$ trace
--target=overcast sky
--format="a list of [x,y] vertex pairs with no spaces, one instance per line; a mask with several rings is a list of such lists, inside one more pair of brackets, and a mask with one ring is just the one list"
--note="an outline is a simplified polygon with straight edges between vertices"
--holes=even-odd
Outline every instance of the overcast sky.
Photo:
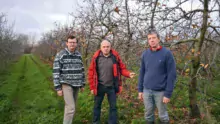
[[14,31],[19,33],[32,34],[36,34],[37,38],[38,39],[39,39],[42,33],[50,30],[54,28],[54,22],[56,21],[62,24],[64,24],[70,22],[71,18],[67,13],[76,11],[77,4],[77,0],[0,0],[0,13],[5,13],[10,24],[14,23]]
[[[67,24],[71,23],[71,15],[70,17],[68,13],[77,11],[77,4],[78,2],[82,2],[84,0],[0,0],[0,13],[5,13],[10,24],[14,23],[14,31],[18,33],[31,34],[35,34],[37,40],[40,39],[41,34],[48,31],[53,29],[54,27],[54,22],[57,22],[63,24]],[[182,5],[186,10],[190,10],[191,7],[188,2],[188,4]],[[194,2],[192,7],[196,8],[200,5],[198,4],[197,6],[198,0],[194,0],[193,2]]]

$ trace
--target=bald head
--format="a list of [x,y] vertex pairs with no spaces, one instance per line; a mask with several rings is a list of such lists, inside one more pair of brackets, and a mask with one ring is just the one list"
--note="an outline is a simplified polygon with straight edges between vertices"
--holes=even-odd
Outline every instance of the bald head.
[[105,40],[104,39],[101,43],[100,50],[101,48],[102,53],[106,56],[108,56],[110,53],[111,47],[111,43],[109,41]]

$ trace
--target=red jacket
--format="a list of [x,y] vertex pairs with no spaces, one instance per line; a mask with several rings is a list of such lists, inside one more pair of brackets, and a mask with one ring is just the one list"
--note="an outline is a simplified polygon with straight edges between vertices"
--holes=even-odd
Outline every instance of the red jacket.
[[[120,93],[122,89],[121,75],[126,76],[124,77],[129,77],[130,73],[126,68],[125,64],[122,61],[117,51],[116,51],[112,49],[111,49],[110,53],[111,52],[113,56],[112,55],[113,61],[113,78],[114,86],[116,93]],[[88,79],[90,87],[90,90],[93,90],[94,94],[94,95],[98,95],[97,94],[98,78],[96,66],[96,61],[101,51],[102,50],[97,50],[99,51],[96,51],[92,58],[92,60],[89,67],[88,74]]]

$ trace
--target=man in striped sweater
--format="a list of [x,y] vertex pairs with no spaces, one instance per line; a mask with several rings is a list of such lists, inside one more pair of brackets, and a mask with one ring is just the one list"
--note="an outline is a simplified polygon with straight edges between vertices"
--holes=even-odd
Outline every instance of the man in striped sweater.
[[58,96],[62,96],[64,97],[65,105],[64,115],[63,124],[72,124],[72,121],[75,113],[76,103],[77,98],[79,89],[84,90],[85,82],[85,77],[84,68],[81,55],[76,49],[78,42],[75,36],[70,36],[67,38],[66,45],[68,47],[62,50],[56,55],[53,66],[53,74],[55,90],[57,91]]

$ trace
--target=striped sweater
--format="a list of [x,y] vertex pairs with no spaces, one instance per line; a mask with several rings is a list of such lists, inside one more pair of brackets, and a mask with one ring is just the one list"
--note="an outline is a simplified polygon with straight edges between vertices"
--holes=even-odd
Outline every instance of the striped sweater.
[[54,60],[53,67],[53,78],[55,90],[60,90],[62,89],[61,84],[66,83],[64,84],[68,84],[74,87],[84,87],[85,85],[85,75],[84,68],[81,55],[78,51],[76,51],[72,53],[66,48],[63,50],[62,50],[58,53],[57,54]]

